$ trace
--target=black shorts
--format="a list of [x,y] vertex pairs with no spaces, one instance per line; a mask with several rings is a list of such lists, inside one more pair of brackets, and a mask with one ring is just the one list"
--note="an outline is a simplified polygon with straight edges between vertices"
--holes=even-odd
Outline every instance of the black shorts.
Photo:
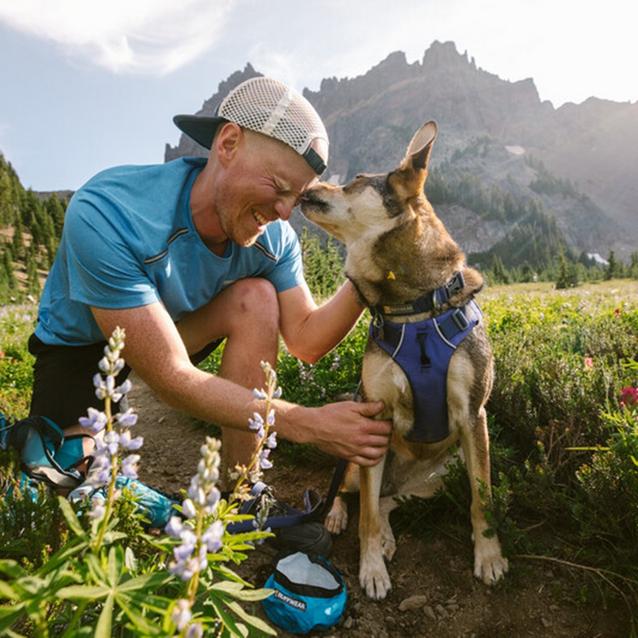
[[[98,363],[103,356],[106,341],[84,346],[70,346],[48,345],[43,342],[33,333],[28,340],[28,350],[36,359],[33,368],[34,375],[33,390],[29,415],[47,416],[63,429],[78,423],[79,417],[87,415],[88,406],[103,410],[103,401],[96,397],[92,378],[98,371]],[[223,339],[218,339],[189,358],[196,365],[202,361],[222,343]],[[116,385],[122,384],[132,369],[127,364],[116,378]],[[112,408],[115,413],[119,407],[117,403]]]

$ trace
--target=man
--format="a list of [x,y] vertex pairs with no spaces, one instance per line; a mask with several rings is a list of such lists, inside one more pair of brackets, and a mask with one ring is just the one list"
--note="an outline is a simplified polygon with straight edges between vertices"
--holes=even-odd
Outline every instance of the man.
[[[207,161],[187,157],[159,166],[124,166],[102,172],[87,183],[73,196],[67,211],[61,244],[42,296],[37,328],[28,345],[36,357],[31,414],[49,417],[70,434],[80,431],[77,421],[90,405],[97,405],[91,380],[105,341],[117,325],[126,330],[125,360],[164,402],[197,418],[224,426],[223,453],[225,468],[248,461],[256,446],[255,436],[247,428],[248,417],[265,406],[249,389],[263,385],[260,360],[275,362],[279,332],[292,355],[313,363],[340,342],[363,312],[352,285],[347,281],[329,301],[317,308],[304,281],[298,240],[287,222],[302,192],[318,180],[328,159],[327,133],[316,111],[302,96],[277,81],[259,77],[240,84],[222,101],[215,117],[177,116],[175,122],[184,132],[211,150]],[[366,466],[378,462],[387,448],[390,423],[373,419],[382,409],[382,404],[345,402],[310,408],[276,400],[278,435],[291,441],[311,443],[329,453]],[[219,377],[199,370],[195,365],[223,338],[227,338]],[[120,384],[128,368],[117,378]]]

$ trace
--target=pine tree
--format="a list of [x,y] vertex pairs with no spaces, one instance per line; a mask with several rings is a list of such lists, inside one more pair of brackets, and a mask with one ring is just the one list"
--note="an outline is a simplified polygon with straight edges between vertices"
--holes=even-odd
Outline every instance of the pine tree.
[[610,280],[619,276],[619,272],[620,268],[615,256],[615,251],[611,250],[608,257],[608,264],[605,271],[605,280]]
[[4,250],[2,256],[2,262],[1,266],[3,271],[4,271],[9,289],[16,289],[16,280],[13,268],[13,262],[11,250],[11,246],[7,245]]
[[561,249],[559,256],[559,270],[555,285],[556,289],[563,289],[575,287],[579,284],[577,270],[574,263],[566,258],[564,253]]

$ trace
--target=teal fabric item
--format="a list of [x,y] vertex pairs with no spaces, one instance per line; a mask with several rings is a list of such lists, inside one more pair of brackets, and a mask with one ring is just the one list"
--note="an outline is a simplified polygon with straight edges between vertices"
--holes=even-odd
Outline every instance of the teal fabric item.
[[[137,479],[133,479],[118,475],[116,479],[116,488],[121,489],[127,488],[135,495],[137,507],[147,520],[151,528],[162,528],[166,526],[172,515],[179,514],[173,507],[178,503],[161,492],[146,485]],[[96,488],[86,483],[79,486],[68,495],[68,500],[75,503],[88,499],[98,498],[104,500],[106,496],[105,488]]]
[[297,235],[288,223],[280,220],[270,223],[254,245],[245,248],[231,242],[225,255],[217,256],[208,249],[195,229],[190,206],[190,195],[193,183],[206,162],[199,158],[181,158],[161,165],[115,167],[99,173],[76,192],[68,205],[61,242],[43,292],[35,335],[48,345],[86,345],[103,341],[103,336],[90,311],[90,305],[105,308],[131,308],[161,301],[174,321],[204,305],[236,280],[249,277],[265,277],[279,293],[303,283],[301,252]]
[[343,577],[329,560],[321,556],[295,552],[278,561],[275,572],[267,579],[264,588],[275,590],[273,594],[261,602],[267,616],[275,625],[288,632],[296,634],[306,634],[314,630],[328,629],[338,623],[345,610],[347,599],[347,589]]

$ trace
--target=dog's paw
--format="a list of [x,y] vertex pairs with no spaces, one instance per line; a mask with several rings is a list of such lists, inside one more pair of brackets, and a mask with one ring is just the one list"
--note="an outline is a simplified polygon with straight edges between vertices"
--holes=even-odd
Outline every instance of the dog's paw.
[[346,529],[348,520],[347,506],[344,500],[340,497],[336,497],[330,510],[325,519],[324,524],[327,530],[332,534],[339,534]]
[[485,543],[480,547],[475,547],[475,556],[474,575],[488,585],[494,584],[500,580],[508,570],[508,560],[502,556],[500,544],[495,538],[493,543]]
[[362,559],[359,574],[360,585],[368,597],[375,600],[379,600],[384,599],[391,588],[391,581],[382,557],[379,555],[372,559]]

